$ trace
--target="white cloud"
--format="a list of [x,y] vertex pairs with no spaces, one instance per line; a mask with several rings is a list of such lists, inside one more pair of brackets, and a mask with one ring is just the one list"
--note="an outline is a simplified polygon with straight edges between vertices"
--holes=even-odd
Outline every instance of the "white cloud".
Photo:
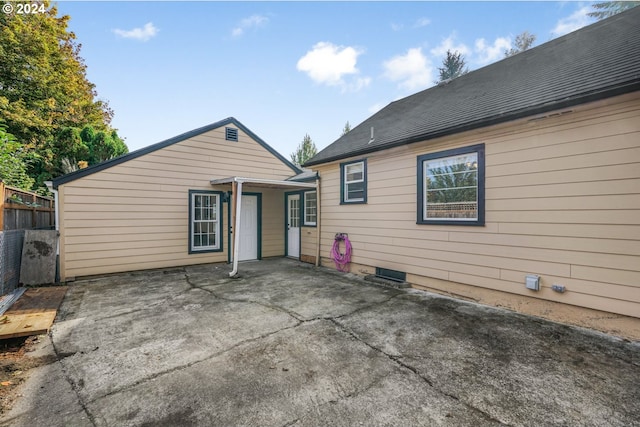
[[123,38],[139,40],[145,42],[158,34],[159,29],[154,26],[153,23],[150,22],[145,24],[143,28],[136,28],[129,30],[115,29],[111,30],[117,35]]
[[240,22],[236,27],[232,29],[232,37],[239,37],[243,35],[245,31],[253,28],[258,28],[263,27],[269,22],[269,18],[265,16],[259,15],[253,15],[240,21]]
[[585,26],[590,23],[591,19],[587,14],[592,11],[589,6],[584,6],[576,11],[568,17],[563,18],[559,20],[555,28],[551,31],[554,36],[557,37],[561,36],[576,30]]
[[335,45],[329,42],[320,42],[312,46],[314,47],[298,60],[297,65],[298,70],[306,73],[314,82],[331,86],[341,86],[345,89],[350,90],[357,90],[367,86],[370,82],[370,78],[358,78],[349,85],[345,80],[345,76],[359,74],[359,70],[356,66],[358,56],[364,52],[355,48]]
[[[421,28],[427,26],[431,23],[430,19],[424,17],[420,17],[408,28],[414,28],[412,29]],[[395,31],[399,31],[404,30],[405,26],[404,24],[400,23],[400,24],[393,22],[390,25],[392,30]]]
[[470,53],[470,49],[463,43],[455,44],[455,34],[452,34],[441,42],[441,44],[431,50],[432,55],[439,57],[445,57],[448,50],[452,52],[452,53],[457,52],[462,54],[462,55],[466,56]]
[[422,52],[421,48],[410,48],[405,55],[398,55],[383,63],[385,71],[384,76],[395,82],[399,82],[400,87],[410,90],[421,89],[430,86],[433,80],[433,68],[428,58]]
[[345,91],[354,92],[356,92],[369,86],[371,82],[371,78],[369,77],[361,77],[357,78],[353,81],[347,84],[344,88]]
[[414,28],[417,28],[424,27],[430,24],[432,22],[427,18],[422,17],[418,19],[414,25]]
[[511,42],[509,38],[498,37],[491,46],[487,44],[484,38],[476,39],[475,44],[476,62],[482,65],[490,63],[503,58],[505,50],[509,50],[511,47]]

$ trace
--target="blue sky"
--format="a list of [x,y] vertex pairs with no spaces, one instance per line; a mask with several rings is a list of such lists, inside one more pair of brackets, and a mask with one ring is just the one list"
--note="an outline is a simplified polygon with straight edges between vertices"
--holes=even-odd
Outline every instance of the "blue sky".
[[353,127],[390,102],[434,85],[447,48],[462,52],[471,71],[501,59],[516,35],[526,30],[537,36],[535,46],[594,22],[585,15],[591,10],[590,2],[417,2],[190,2],[154,1],[124,2],[62,1],[57,3],[59,14],[71,15],[69,27],[82,45],[81,54],[86,63],[88,79],[95,84],[99,99],[107,100],[116,114],[112,123],[132,151],[231,116],[235,117],[270,145],[288,158],[307,133],[320,150],[339,137],[346,122]]

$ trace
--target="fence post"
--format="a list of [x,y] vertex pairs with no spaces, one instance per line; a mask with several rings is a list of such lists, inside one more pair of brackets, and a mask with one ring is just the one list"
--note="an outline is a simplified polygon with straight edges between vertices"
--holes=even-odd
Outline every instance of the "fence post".
[[32,224],[31,228],[33,229],[37,229],[38,228],[37,219],[37,198],[36,194],[32,194],[31,197],[32,201],[32,205],[31,214]]
[[4,182],[0,179],[0,196],[2,197],[0,201],[0,231],[4,231],[4,225],[5,203],[6,197],[5,186]]

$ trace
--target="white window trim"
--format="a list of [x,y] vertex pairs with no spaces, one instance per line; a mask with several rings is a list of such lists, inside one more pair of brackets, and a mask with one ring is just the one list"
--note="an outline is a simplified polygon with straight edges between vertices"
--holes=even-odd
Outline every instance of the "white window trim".
[[[317,224],[317,191],[313,190],[315,191],[308,191],[304,193],[304,205],[303,220],[304,218],[303,224],[307,226],[316,226]],[[316,209],[314,215],[314,216],[316,220],[314,221],[308,221],[307,218],[307,195],[312,193],[316,195]]]
[[[366,168],[363,160],[358,162],[351,163],[344,165],[344,177],[343,175],[344,185],[343,192],[344,198],[343,202],[347,203],[356,202],[364,202],[364,197],[356,198],[349,198],[348,193],[349,195],[348,188],[350,184],[365,183],[365,178]],[[349,167],[356,166],[361,164],[362,172],[362,178],[358,180],[354,180],[350,181],[347,180],[348,172]]]
[[[221,220],[220,216],[221,212],[221,208],[220,204],[221,200],[220,194],[207,192],[191,192],[190,197],[190,225],[189,223],[190,231],[190,252],[199,252],[216,251],[221,249]],[[195,220],[195,211],[196,207],[195,200],[197,196],[201,196],[214,197],[216,205],[215,209],[216,213],[216,220]],[[200,246],[195,246],[195,223],[215,223],[216,239],[216,245]]]

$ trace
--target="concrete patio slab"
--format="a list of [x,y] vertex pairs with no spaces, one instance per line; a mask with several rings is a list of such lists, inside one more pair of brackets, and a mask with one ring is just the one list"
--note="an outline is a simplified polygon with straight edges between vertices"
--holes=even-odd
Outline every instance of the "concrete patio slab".
[[53,353],[53,363],[36,369],[21,391],[23,396],[0,421],[3,426],[60,425],[126,426],[216,426],[252,425],[271,426],[420,425],[478,426],[581,425],[640,426],[640,344],[531,317],[412,290],[401,290],[373,285],[357,277],[284,259],[241,264],[242,277],[230,280],[226,264],[118,275],[75,282],[70,288],[45,350]]

